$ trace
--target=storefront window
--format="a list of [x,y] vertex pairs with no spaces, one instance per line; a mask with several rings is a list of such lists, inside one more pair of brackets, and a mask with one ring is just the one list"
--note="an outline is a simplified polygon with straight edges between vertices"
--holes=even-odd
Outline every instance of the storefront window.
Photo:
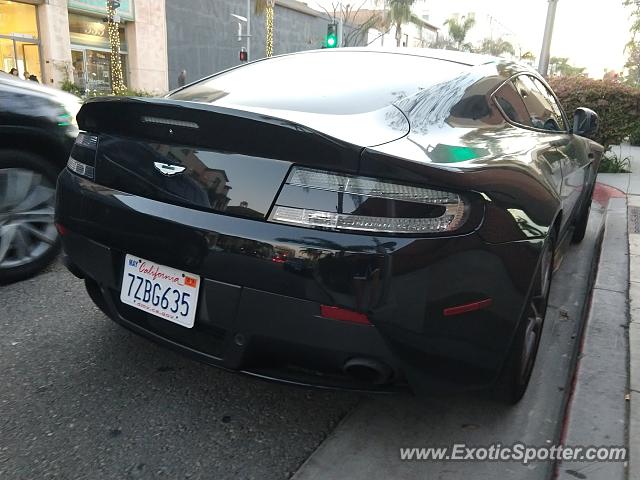
[[13,36],[19,35],[28,36],[34,39],[38,37],[38,33],[36,15],[36,7],[33,5],[18,3],[14,1],[0,0],[0,35]]
[[18,68],[19,76],[27,79],[31,76],[39,81],[41,80],[41,66],[36,11],[36,6],[5,0],[0,0],[0,68],[7,73],[13,68]]
[[13,41],[10,39],[0,38],[0,58],[2,62],[0,69],[8,73],[11,69],[16,67],[14,47]]
[[[73,81],[76,85],[84,91],[106,93],[111,92],[111,69],[110,62],[111,56],[107,25],[102,16],[95,17],[69,12],[69,28],[72,47]],[[121,58],[124,81],[127,85],[126,72],[127,72],[125,31],[124,24],[121,23],[119,29],[121,48]]]
[[[73,75],[74,83],[83,90],[90,92],[108,93],[111,92],[111,74],[110,65],[111,53],[107,51],[100,51],[88,49],[72,50]],[[126,71],[126,55],[120,55],[123,68],[123,74],[125,86],[127,84]]]

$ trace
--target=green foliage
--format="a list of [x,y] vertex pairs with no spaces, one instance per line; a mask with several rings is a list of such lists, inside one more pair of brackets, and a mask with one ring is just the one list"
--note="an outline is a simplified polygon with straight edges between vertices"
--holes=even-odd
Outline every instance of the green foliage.
[[402,36],[402,24],[410,22],[412,18],[412,7],[416,0],[388,0],[388,18],[391,23],[395,24],[395,30],[397,46],[401,46]]
[[633,0],[623,0],[623,4],[624,6],[633,8],[629,15],[632,20],[630,28],[631,39],[627,44],[625,48],[627,55],[627,60],[625,67],[627,70],[627,74],[624,79],[625,83],[632,86],[640,86],[640,45],[637,40],[637,35],[640,31],[640,2]]
[[630,157],[621,158],[611,150],[607,150],[602,158],[598,172],[603,173],[629,173],[630,163]]
[[625,64],[626,72],[623,79],[625,83],[631,86],[640,86],[640,45],[639,45],[633,41],[626,46],[627,60]]
[[445,36],[438,36],[438,38],[428,44],[429,48],[449,50],[457,50],[457,46],[452,40]]
[[599,130],[593,139],[607,148],[612,145],[619,144],[627,137],[640,128],[640,89],[612,81],[596,80],[584,77],[550,77],[549,82],[567,113],[571,122],[574,110],[579,107],[587,107],[598,113],[600,120]]
[[495,40],[490,38],[485,38],[481,43],[479,47],[474,50],[478,53],[482,53],[491,55],[496,56],[500,56],[506,53],[513,55],[516,54],[513,45],[509,42],[501,38]]
[[635,34],[640,33],[640,6],[636,0],[623,0],[623,5],[629,7],[633,7],[633,11],[631,13],[631,18],[634,20],[630,28],[630,32],[635,40]]
[[[152,97],[156,95],[142,90],[138,90],[126,88],[120,96],[139,97]],[[84,99],[106,96],[115,96],[109,92],[100,92],[94,91],[92,92],[87,92],[81,96]]]
[[459,18],[452,17],[445,21],[445,25],[447,25],[451,39],[458,45],[458,49],[462,49],[464,45],[464,42],[468,33],[475,24],[475,17],[472,15],[469,15]]
[[[84,100],[86,100],[90,98],[106,96],[113,96],[113,94],[109,92],[105,92],[91,91],[87,92],[68,80],[62,83],[60,87],[63,91],[73,94],[80,97]],[[156,95],[142,90],[126,89],[121,96],[142,97],[151,97]]]
[[550,75],[573,76],[584,75],[586,69],[582,67],[574,67],[568,63],[568,58],[564,57],[551,57],[549,64]]
[[638,126],[629,136],[629,141],[632,146],[640,146],[640,126]]
[[68,79],[66,79],[60,86],[61,90],[73,94],[77,96],[83,96],[84,92],[81,88],[74,83],[72,82]]

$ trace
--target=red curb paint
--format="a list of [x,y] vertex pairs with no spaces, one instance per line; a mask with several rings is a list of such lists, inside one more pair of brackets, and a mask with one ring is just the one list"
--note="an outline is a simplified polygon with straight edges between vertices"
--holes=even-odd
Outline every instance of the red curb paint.
[[607,205],[610,198],[625,198],[626,194],[618,189],[601,183],[596,183],[593,194],[593,201],[594,201],[603,207]]

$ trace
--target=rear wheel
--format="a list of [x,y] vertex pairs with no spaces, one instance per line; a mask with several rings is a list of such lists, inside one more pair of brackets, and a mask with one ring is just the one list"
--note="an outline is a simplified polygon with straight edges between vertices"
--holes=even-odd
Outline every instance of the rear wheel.
[[591,186],[588,195],[584,198],[583,203],[579,214],[575,222],[574,230],[571,241],[576,244],[581,242],[585,236],[591,209],[594,186]]
[[554,262],[555,232],[552,231],[545,244],[537,274],[524,315],[520,322],[507,359],[503,371],[499,387],[500,396],[509,404],[516,404],[521,400],[525,393],[531,377],[542,334],[544,321],[547,309]]
[[29,277],[44,268],[54,259],[60,248],[60,241],[54,223],[55,187],[58,170],[43,158],[32,153],[15,150],[0,150],[0,283],[8,283]]

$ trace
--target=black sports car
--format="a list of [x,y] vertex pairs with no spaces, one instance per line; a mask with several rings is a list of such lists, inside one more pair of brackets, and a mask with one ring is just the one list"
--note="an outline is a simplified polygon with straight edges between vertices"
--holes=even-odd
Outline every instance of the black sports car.
[[81,130],[67,167],[58,180],[56,217],[71,271],[85,280],[90,297],[111,318],[135,332],[219,367],[292,383],[367,390],[412,389],[418,393],[495,385],[498,380],[508,401],[519,401],[531,375],[543,325],[556,249],[570,237],[579,242],[584,234],[602,147],[586,137],[597,129],[597,115],[579,108],[571,124],[546,82],[528,67],[496,58],[442,51],[341,49],[284,55],[228,70],[179,89],[163,99],[103,98],[86,102],[78,116]]

